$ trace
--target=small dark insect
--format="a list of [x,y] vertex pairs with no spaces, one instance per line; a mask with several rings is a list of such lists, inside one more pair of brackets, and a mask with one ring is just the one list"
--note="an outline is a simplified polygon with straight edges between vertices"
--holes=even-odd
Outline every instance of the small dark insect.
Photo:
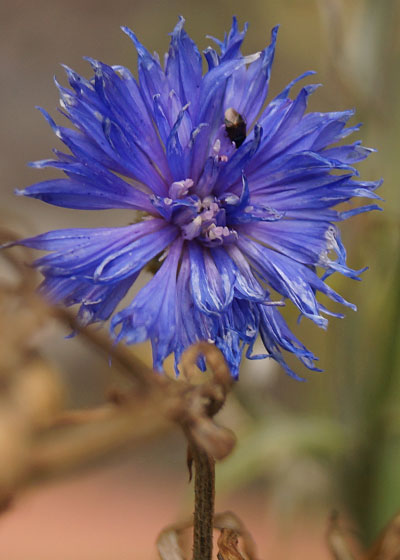
[[243,143],[246,138],[246,123],[242,116],[233,108],[228,108],[225,112],[224,118],[226,131],[228,136],[231,141],[235,143],[237,149],[243,144]]

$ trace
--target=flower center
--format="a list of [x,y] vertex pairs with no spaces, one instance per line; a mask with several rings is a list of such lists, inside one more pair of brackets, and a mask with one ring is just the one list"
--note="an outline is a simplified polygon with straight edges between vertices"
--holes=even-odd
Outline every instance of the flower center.
[[222,201],[211,194],[201,198],[196,194],[190,194],[190,189],[195,185],[191,179],[174,182],[169,189],[169,197],[153,197],[152,202],[159,212],[165,219],[181,228],[183,238],[189,240],[195,239],[206,245],[215,246],[235,241],[237,238],[237,232],[228,227],[227,223],[226,200]]
[[[220,206],[220,202],[214,197],[210,195],[198,201],[198,211],[195,217],[191,216],[188,222],[184,221],[181,226],[183,237],[189,240],[196,238],[200,241],[208,245],[218,245],[227,242],[233,242],[237,237],[236,232],[228,228],[226,224],[226,210]],[[177,224],[180,221],[178,216]]]

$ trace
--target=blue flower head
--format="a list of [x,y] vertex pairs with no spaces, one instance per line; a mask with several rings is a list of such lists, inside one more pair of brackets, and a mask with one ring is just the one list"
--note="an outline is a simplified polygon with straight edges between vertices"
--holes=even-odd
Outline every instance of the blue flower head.
[[[74,127],[58,126],[43,109],[43,115],[70,153],[54,151],[56,158],[33,163],[34,168],[54,167],[65,172],[65,177],[34,184],[18,193],[55,205],[79,210],[132,209],[133,225],[112,228],[56,230],[19,242],[23,245],[50,252],[34,262],[45,278],[39,289],[52,301],[79,306],[79,318],[84,325],[111,318],[111,328],[117,339],[130,344],[151,340],[155,369],[162,369],[164,359],[173,352],[177,365],[184,350],[199,339],[213,342],[223,353],[236,378],[245,346],[249,358],[259,332],[266,350],[265,357],[273,358],[291,375],[296,376],[284,361],[282,350],[294,354],[311,370],[315,356],[294,336],[281,315],[279,306],[290,299],[302,314],[324,328],[328,322],[321,314],[331,314],[317,300],[318,291],[339,303],[353,307],[324,282],[334,271],[355,279],[360,272],[347,268],[345,252],[336,223],[356,214],[378,208],[374,204],[341,211],[332,208],[355,197],[379,198],[374,192],[380,183],[359,181],[353,165],[371,153],[358,142],[351,144],[339,142],[360,126],[345,127],[353,112],[306,113],[308,97],[318,86],[307,84],[293,100],[289,95],[294,84],[313,72],[301,75],[265,106],[278,28],[272,30],[271,43],[263,51],[245,57],[240,50],[247,30],[239,31],[236,19],[223,41],[215,41],[218,48],[207,47],[204,54],[208,68],[203,76],[201,53],[185,31],[182,17],[173,31],[164,63],[148,52],[129,28],[122,28],[134,43],[138,54],[138,81],[127,68],[88,59],[95,75],[89,81],[65,66],[70,88],[58,85],[63,115]],[[141,273],[156,258],[158,270],[127,307],[115,313],[115,309]]]

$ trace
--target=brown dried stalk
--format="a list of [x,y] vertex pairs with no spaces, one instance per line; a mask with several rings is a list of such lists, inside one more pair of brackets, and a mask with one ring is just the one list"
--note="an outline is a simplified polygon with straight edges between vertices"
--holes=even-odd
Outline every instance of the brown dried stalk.
[[215,462],[214,458],[193,442],[189,436],[189,441],[190,451],[193,458],[195,469],[195,506],[193,518],[193,560],[211,560],[213,547],[213,526],[215,495]]
[[[185,426],[184,430],[189,444],[189,457],[193,460],[195,468],[195,498],[193,548],[193,560],[212,560],[215,489],[215,457],[220,457],[222,453],[229,452],[235,439],[232,433],[222,428],[211,434],[209,420],[218,412],[224,403],[227,394],[232,384],[232,378],[224,359],[221,359],[220,354],[216,347],[205,343],[200,343],[189,348],[185,353],[182,359],[182,367],[184,375],[189,379],[195,375],[195,365],[199,356],[204,355],[213,370],[214,376],[211,382],[206,383],[204,387],[208,399],[204,401],[202,409],[196,422],[195,430],[190,430],[190,426]],[[206,450],[202,442],[205,438],[208,442]]]

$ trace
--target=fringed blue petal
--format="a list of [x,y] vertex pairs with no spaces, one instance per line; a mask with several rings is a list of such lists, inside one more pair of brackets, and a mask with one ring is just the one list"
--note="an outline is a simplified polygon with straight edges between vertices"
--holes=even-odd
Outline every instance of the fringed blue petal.
[[189,247],[191,278],[191,289],[195,303],[199,309],[205,313],[216,314],[221,313],[232,301],[234,293],[235,279],[235,271],[229,264],[226,259],[222,259],[218,251],[214,250],[203,249],[197,242],[191,242]]
[[232,59],[240,57],[240,49],[243,41],[246,35],[248,27],[247,22],[244,26],[244,29],[240,33],[237,19],[234,15],[232,23],[232,26],[228,34],[225,34],[224,40],[221,41],[213,37],[207,36],[210,38],[219,46],[221,53],[221,60],[223,61]]
[[176,280],[178,266],[181,254],[182,244],[181,239],[172,243],[167,256],[160,269],[150,281],[142,288],[129,306],[115,315],[111,323],[112,329],[115,333],[119,327],[117,342],[123,339],[129,344],[138,343],[150,339],[153,350],[153,360],[155,369],[162,370],[162,366],[165,359],[175,349],[176,327],[174,318],[177,297]]
[[39,292],[53,303],[62,303],[67,306],[71,306],[76,304],[80,305],[78,315],[78,319],[81,325],[85,326],[92,323],[105,321],[109,318],[135,281],[139,273],[137,273],[132,276],[127,278],[123,281],[112,285],[98,285],[86,279],[47,275],[39,288]]
[[[242,227],[241,232],[251,237],[300,263],[313,266],[319,266],[325,269],[334,269],[351,278],[357,279],[362,271],[355,271],[346,267],[346,254],[340,239],[340,233],[337,227],[328,222],[323,221],[291,220],[282,220],[278,222],[262,223],[253,223]],[[330,259],[330,253],[336,254],[336,260]]]
[[229,190],[231,186],[230,180],[234,177],[236,183],[236,177],[242,174],[242,170],[245,169],[246,165],[253,157],[259,148],[263,132],[263,130],[260,126],[255,125],[254,130],[250,138],[235,152],[226,165],[222,168],[215,186],[215,192],[221,194]]
[[167,226],[162,229],[127,244],[122,248],[106,256],[97,266],[93,276],[96,281],[100,283],[113,283],[117,280],[121,280],[133,274],[144,267],[147,262],[163,251],[177,236],[177,228],[173,226]]
[[[191,285],[191,270],[190,259],[187,248],[183,251],[181,264],[178,276],[176,288],[178,296],[176,303],[176,345],[174,350],[175,354],[175,369],[178,375],[179,371],[178,365],[182,354],[191,344],[203,340],[215,342],[215,331],[217,320],[216,316],[208,314],[202,313],[196,305],[193,297]],[[204,372],[205,366],[204,360],[200,360],[199,365]]]
[[113,283],[118,280],[132,275],[142,268],[148,261],[164,249],[176,234],[176,229],[171,226],[166,226],[162,220],[154,219],[129,226],[120,228],[78,229],[58,230],[16,242],[14,244],[52,252],[38,259],[34,263],[45,275],[78,277],[100,283]]
[[178,94],[183,104],[190,103],[188,111],[193,121],[197,112],[198,98],[202,77],[202,62],[200,53],[195,44],[184,30],[183,26],[185,21],[181,16],[171,35],[171,42],[167,59],[165,72],[170,88]]
[[260,52],[253,55],[225,61],[218,66],[214,68],[204,76],[202,82],[199,94],[199,112],[197,118],[197,123],[207,122],[215,126],[223,123],[223,107],[224,101],[223,96],[228,80],[234,73],[247,64],[251,64],[260,57]]
[[292,260],[291,258],[279,253],[241,236],[238,241],[239,246],[250,261],[252,266],[271,287],[283,296],[291,299],[294,304],[298,307],[302,314],[315,322],[318,326],[326,328],[328,322],[320,315],[315,293],[319,291],[335,301],[356,310],[355,306],[348,302],[327,285],[309,268]]
[[265,347],[269,355],[281,365],[288,375],[299,381],[304,381],[304,379],[298,376],[286,363],[282,355],[280,347],[293,354],[303,362],[306,367],[315,371],[322,371],[314,367],[313,362],[316,358],[300,343],[289,329],[286,323],[279,312],[275,307],[259,305],[260,313],[260,334]]
[[[291,88],[313,72],[305,72],[265,105],[276,44],[278,27],[273,28],[270,43],[263,51],[245,57],[241,50],[247,27],[240,31],[236,17],[223,41],[215,40],[219,49],[207,48],[204,54],[209,68],[203,76],[200,51],[185,31],[182,17],[173,30],[163,68],[157,54],[151,55],[129,28],[122,28],[135,45],[138,56],[138,82],[127,68],[109,65],[88,57],[94,76],[88,80],[65,66],[69,87],[58,84],[62,113],[74,128],[58,126],[45,110],[41,111],[55,133],[71,153],[54,152],[56,157],[31,164],[35,168],[54,167],[66,177],[46,180],[15,192],[59,206],[84,210],[121,208],[134,211],[132,222],[142,217],[142,222],[119,228],[58,230],[2,246],[20,245],[49,252],[34,262],[45,278],[39,290],[53,302],[79,306],[78,317],[82,325],[110,319],[115,337],[128,343],[151,341],[155,368],[161,371],[165,358],[174,352],[176,371],[183,352],[193,343],[205,339],[220,348],[235,379],[238,375],[243,352],[252,359],[272,358],[292,377],[300,379],[285,362],[285,354],[293,355],[308,368],[317,372],[314,356],[293,334],[277,309],[286,302],[271,299],[270,288],[322,328],[328,324],[324,315],[343,316],[325,308],[318,300],[319,293],[345,306],[355,308],[325,283],[334,272],[358,280],[362,271],[349,268],[337,223],[358,214],[381,208],[374,204],[344,207],[355,198],[381,200],[375,191],[382,183],[359,180],[355,165],[373,152],[358,141],[348,144],[342,141],[361,125],[346,126],[354,111],[306,113],[308,99],[318,86],[306,85],[291,99]],[[154,257],[161,263],[157,273],[140,291],[129,306],[115,313],[118,305],[145,266]],[[264,342],[265,354],[251,356],[258,333]],[[237,121],[224,120],[229,108]],[[197,363],[204,371],[206,364],[201,357]]]
[[153,106],[153,99],[154,95],[160,95],[162,105],[165,111],[167,111],[167,105],[170,88],[166,77],[157,58],[152,56],[144,46],[140,42],[132,30],[127,27],[120,28],[126,33],[135,45],[138,55],[138,66],[140,85],[140,89],[150,114]]
[[80,177],[80,180],[62,179],[56,179],[40,182],[21,190],[16,190],[16,194],[35,198],[54,205],[67,208],[90,210],[108,209],[117,208],[122,209],[124,208],[145,211],[143,210],[151,211],[151,205],[149,196],[127,184],[116,178],[115,183],[111,185],[103,184],[100,178],[95,184]]
[[231,266],[236,267],[235,290],[235,297],[246,300],[262,302],[267,299],[267,294],[265,289],[261,285],[259,281],[257,280],[246,259],[239,249],[233,243],[227,246],[226,252],[233,261]]
[[241,102],[237,111],[244,116],[249,126],[253,123],[264,104],[269,90],[269,85],[270,75],[275,53],[275,48],[279,26],[275,26],[271,32],[271,42],[269,46],[263,50],[259,59],[248,68],[246,76],[246,95],[243,95]]
[[261,53],[260,57],[252,64],[247,69],[243,67],[233,74],[228,81],[225,93],[224,110],[230,107],[235,108],[244,119],[249,129],[256,118],[264,103],[268,93],[270,74],[273,61],[278,30],[278,25],[271,31],[271,44],[265,49]]

